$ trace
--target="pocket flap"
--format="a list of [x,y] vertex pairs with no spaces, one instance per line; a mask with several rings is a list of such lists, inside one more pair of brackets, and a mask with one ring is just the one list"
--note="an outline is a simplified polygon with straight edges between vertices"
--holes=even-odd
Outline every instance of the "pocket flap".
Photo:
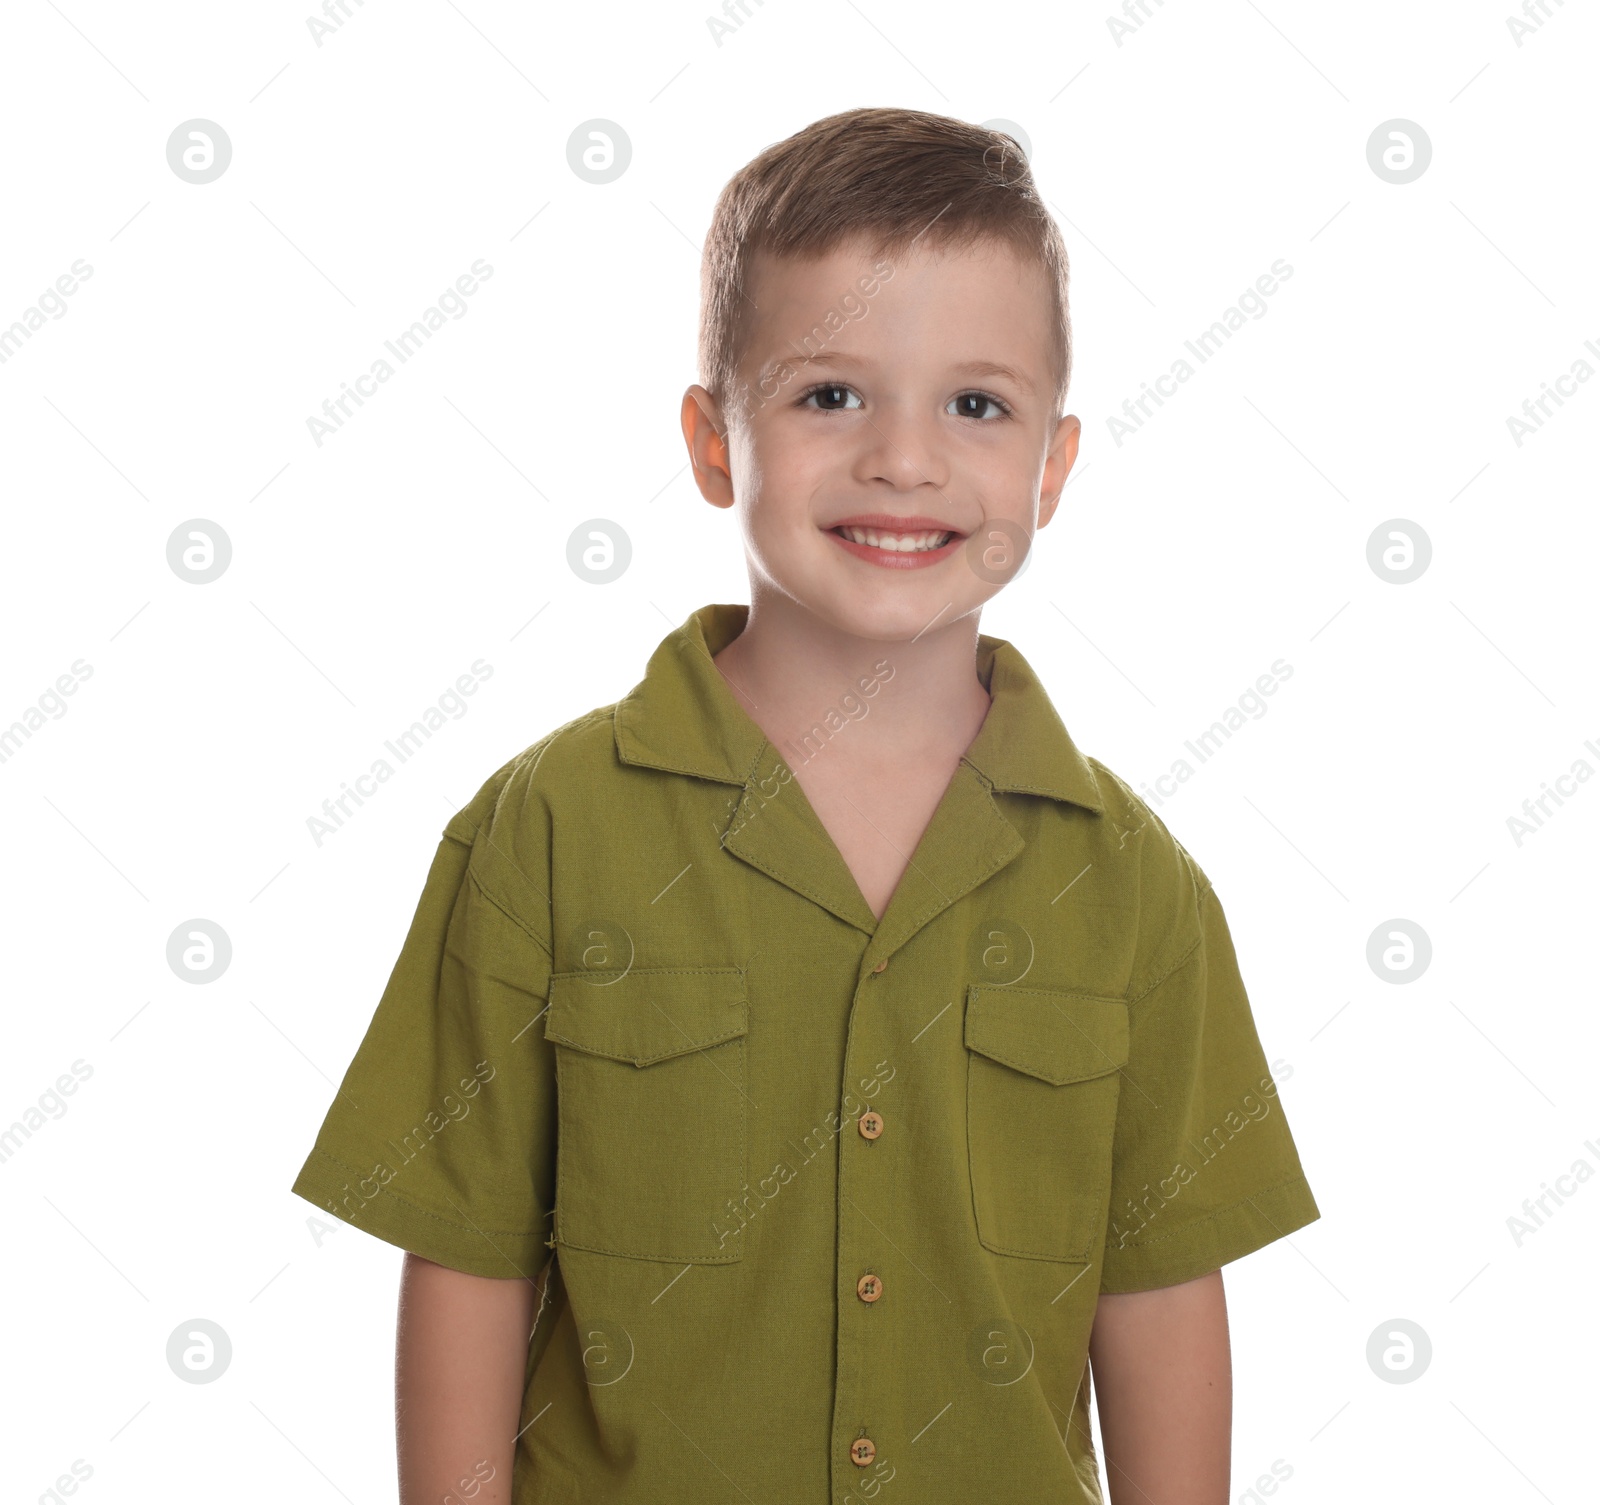
[[1127,1064],[1129,1050],[1128,1005],[1121,999],[1062,991],[1001,986],[969,985],[964,1040],[971,1049],[1022,1072],[1057,1086],[1105,1075]]
[[747,1033],[748,1011],[744,971],[728,968],[636,969],[616,976],[593,972],[554,974],[551,978],[545,1038],[588,1053],[642,1066],[739,1037]]

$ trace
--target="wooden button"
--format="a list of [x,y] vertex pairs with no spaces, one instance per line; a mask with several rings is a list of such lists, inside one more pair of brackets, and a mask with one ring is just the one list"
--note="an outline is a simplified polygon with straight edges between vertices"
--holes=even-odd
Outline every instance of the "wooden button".
[[858,1129],[862,1137],[872,1141],[883,1133],[884,1122],[881,1116],[874,1110],[869,1110],[857,1117]]
[[859,1466],[866,1466],[872,1462],[876,1454],[875,1444],[868,1438],[859,1438],[851,1445],[850,1452],[851,1461]]
[[887,959],[880,959],[871,970],[875,973],[881,973],[886,970],[888,964]]
[[882,1294],[882,1284],[880,1278],[874,1274],[869,1274],[861,1276],[857,1283],[857,1293],[861,1300],[868,1303],[876,1302]]

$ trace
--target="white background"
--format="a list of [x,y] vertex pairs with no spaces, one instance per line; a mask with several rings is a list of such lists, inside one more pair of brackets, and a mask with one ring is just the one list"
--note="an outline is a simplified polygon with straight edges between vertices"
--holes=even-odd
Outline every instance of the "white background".
[[[318,1240],[289,1187],[378,998],[445,819],[506,759],[559,723],[627,692],[659,639],[702,603],[748,599],[734,519],[703,504],[686,470],[677,405],[694,372],[699,246],[722,183],[763,146],[839,109],[894,104],[1019,125],[1071,253],[1081,465],[1026,571],[982,621],[1029,656],[1079,744],[1142,788],[1281,657],[1293,677],[1160,811],[1224,898],[1259,1025],[1323,1218],[1227,1270],[1236,1369],[1235,1500],[1282,1459],[1290,1505],[1370,1499],[1592,1500],[1595,1180],[1517,1242],[1507,1220],[1580,1159],[1600,1170],[1591,940],[1600,780],[1586,783],[1518,846],[1506,819],[1579,759],[1600,770],[1594,651],[1594,428],[1600,383],[1589,382],[1519,447],[1505,421],[1597,344],[1593,8],[1571,3],[1517,43],[1495,3],[1168,3],[1118,45],[1100,7],[770,1],[715,46],[704,1],[593,7],[371,0],[317,47],[299,7],[21,0],[5,8],[0,328],[83,258],[93,274],[0,368],[5,550],[0,727],[23,715],[79,659],[93,674],[1,767],[8,949],[0,1124],[22,1117],[77,1060],[93,1073],[0,1167],[6,1227],[5,1495],[32,1502],[81,1459],[84,1499],[392,1500],[392,1342],[399,1250],[345,1227]],[[494,273],[431,344],[319,448],[305,423],[479,257]],[[449,726],[320,847],[306,821],[480,657],[494,673]],[[1281,257],[1294,273],[1218,356],[1120,447],[1105,421]],[[218,1384],[180,1384],[164,1360],[169,1333],[200,1316],[227,1331],[234,1358]],[[628,532],[634,561],[614,585],[585,584],[566,565],[567,536],[597,516]],[[233,964],[209,986],[182,982],[165,961],[168,935],[197,916],[228,932]],[[199,116],[228,132],[234,160],[210,185],[182,182],[165,159],[173,128]],[[1383,1383],[1366,1362],[1369,1335],[1396,1317],[1421,1325],[1434,1357],[1413,1383]],[[606,187],[568,169],[568,136],[597,116],[627,131],[632,166]],[[194,517],[227,531],[232,566],[203,587],[168,568],[167,537]],[[1427,131],[1433,163],[1403,187],[1368,167],[1368,136],[1397,116]],[[1429,970],[1397,986],[1368,967],[1367,937],[1399,916],[1431,937]],[[1367,538],[1394,517],[1429,535],[1433,562],[1406,586],[1373,572]]]

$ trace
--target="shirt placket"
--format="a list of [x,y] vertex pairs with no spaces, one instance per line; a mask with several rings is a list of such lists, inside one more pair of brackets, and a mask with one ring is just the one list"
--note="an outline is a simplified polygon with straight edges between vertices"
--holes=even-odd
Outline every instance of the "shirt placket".
[[[874,1364],[883,1322],[895,1320],[895,1298],[882,1272],[889,1251],[879,1227],[894,1205],[887,1150],[898,1127],[894,1116],[866,1103],[849,1112],[850,1084],[864,1079],[882,1053],[879,1022],[890,1002],[890,959],[875,938],[866,949],[855,991],[841,1084],[836,1278],[837,1346],[831,1471],[836,1505],[865,1500],[857,1488],[880,1456],[883,1439],[875,1433]],[[881,1217],[868,1215],[876,1207]]]

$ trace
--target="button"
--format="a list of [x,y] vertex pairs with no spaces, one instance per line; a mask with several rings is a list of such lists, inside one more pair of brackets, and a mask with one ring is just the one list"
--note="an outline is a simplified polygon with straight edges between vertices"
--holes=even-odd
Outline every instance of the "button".
[[852,1462],[859,1466],[866,1466],[872,1462],[876,1454],[876,1447],[870,1438],[859,1438],[852,1445],[850,1449],[850,1457]]
[[882,1293],[882,1284],[880,1278],[874,1274],[868,1274],[862,1276],[857,1283],[857,1293],[861,1300],[868,1303],[872,1303],[878,1300]]
[[883,1117],[874,1110],[868,1110],[859,1116],[857,1122],[859,1131],[862,1137],[869,1140],[874,1140],[881,1135],[884,1125]]
[[880,959],[871,970],[875,973],[881,973],[886,970],[888,963],[887,959]]

